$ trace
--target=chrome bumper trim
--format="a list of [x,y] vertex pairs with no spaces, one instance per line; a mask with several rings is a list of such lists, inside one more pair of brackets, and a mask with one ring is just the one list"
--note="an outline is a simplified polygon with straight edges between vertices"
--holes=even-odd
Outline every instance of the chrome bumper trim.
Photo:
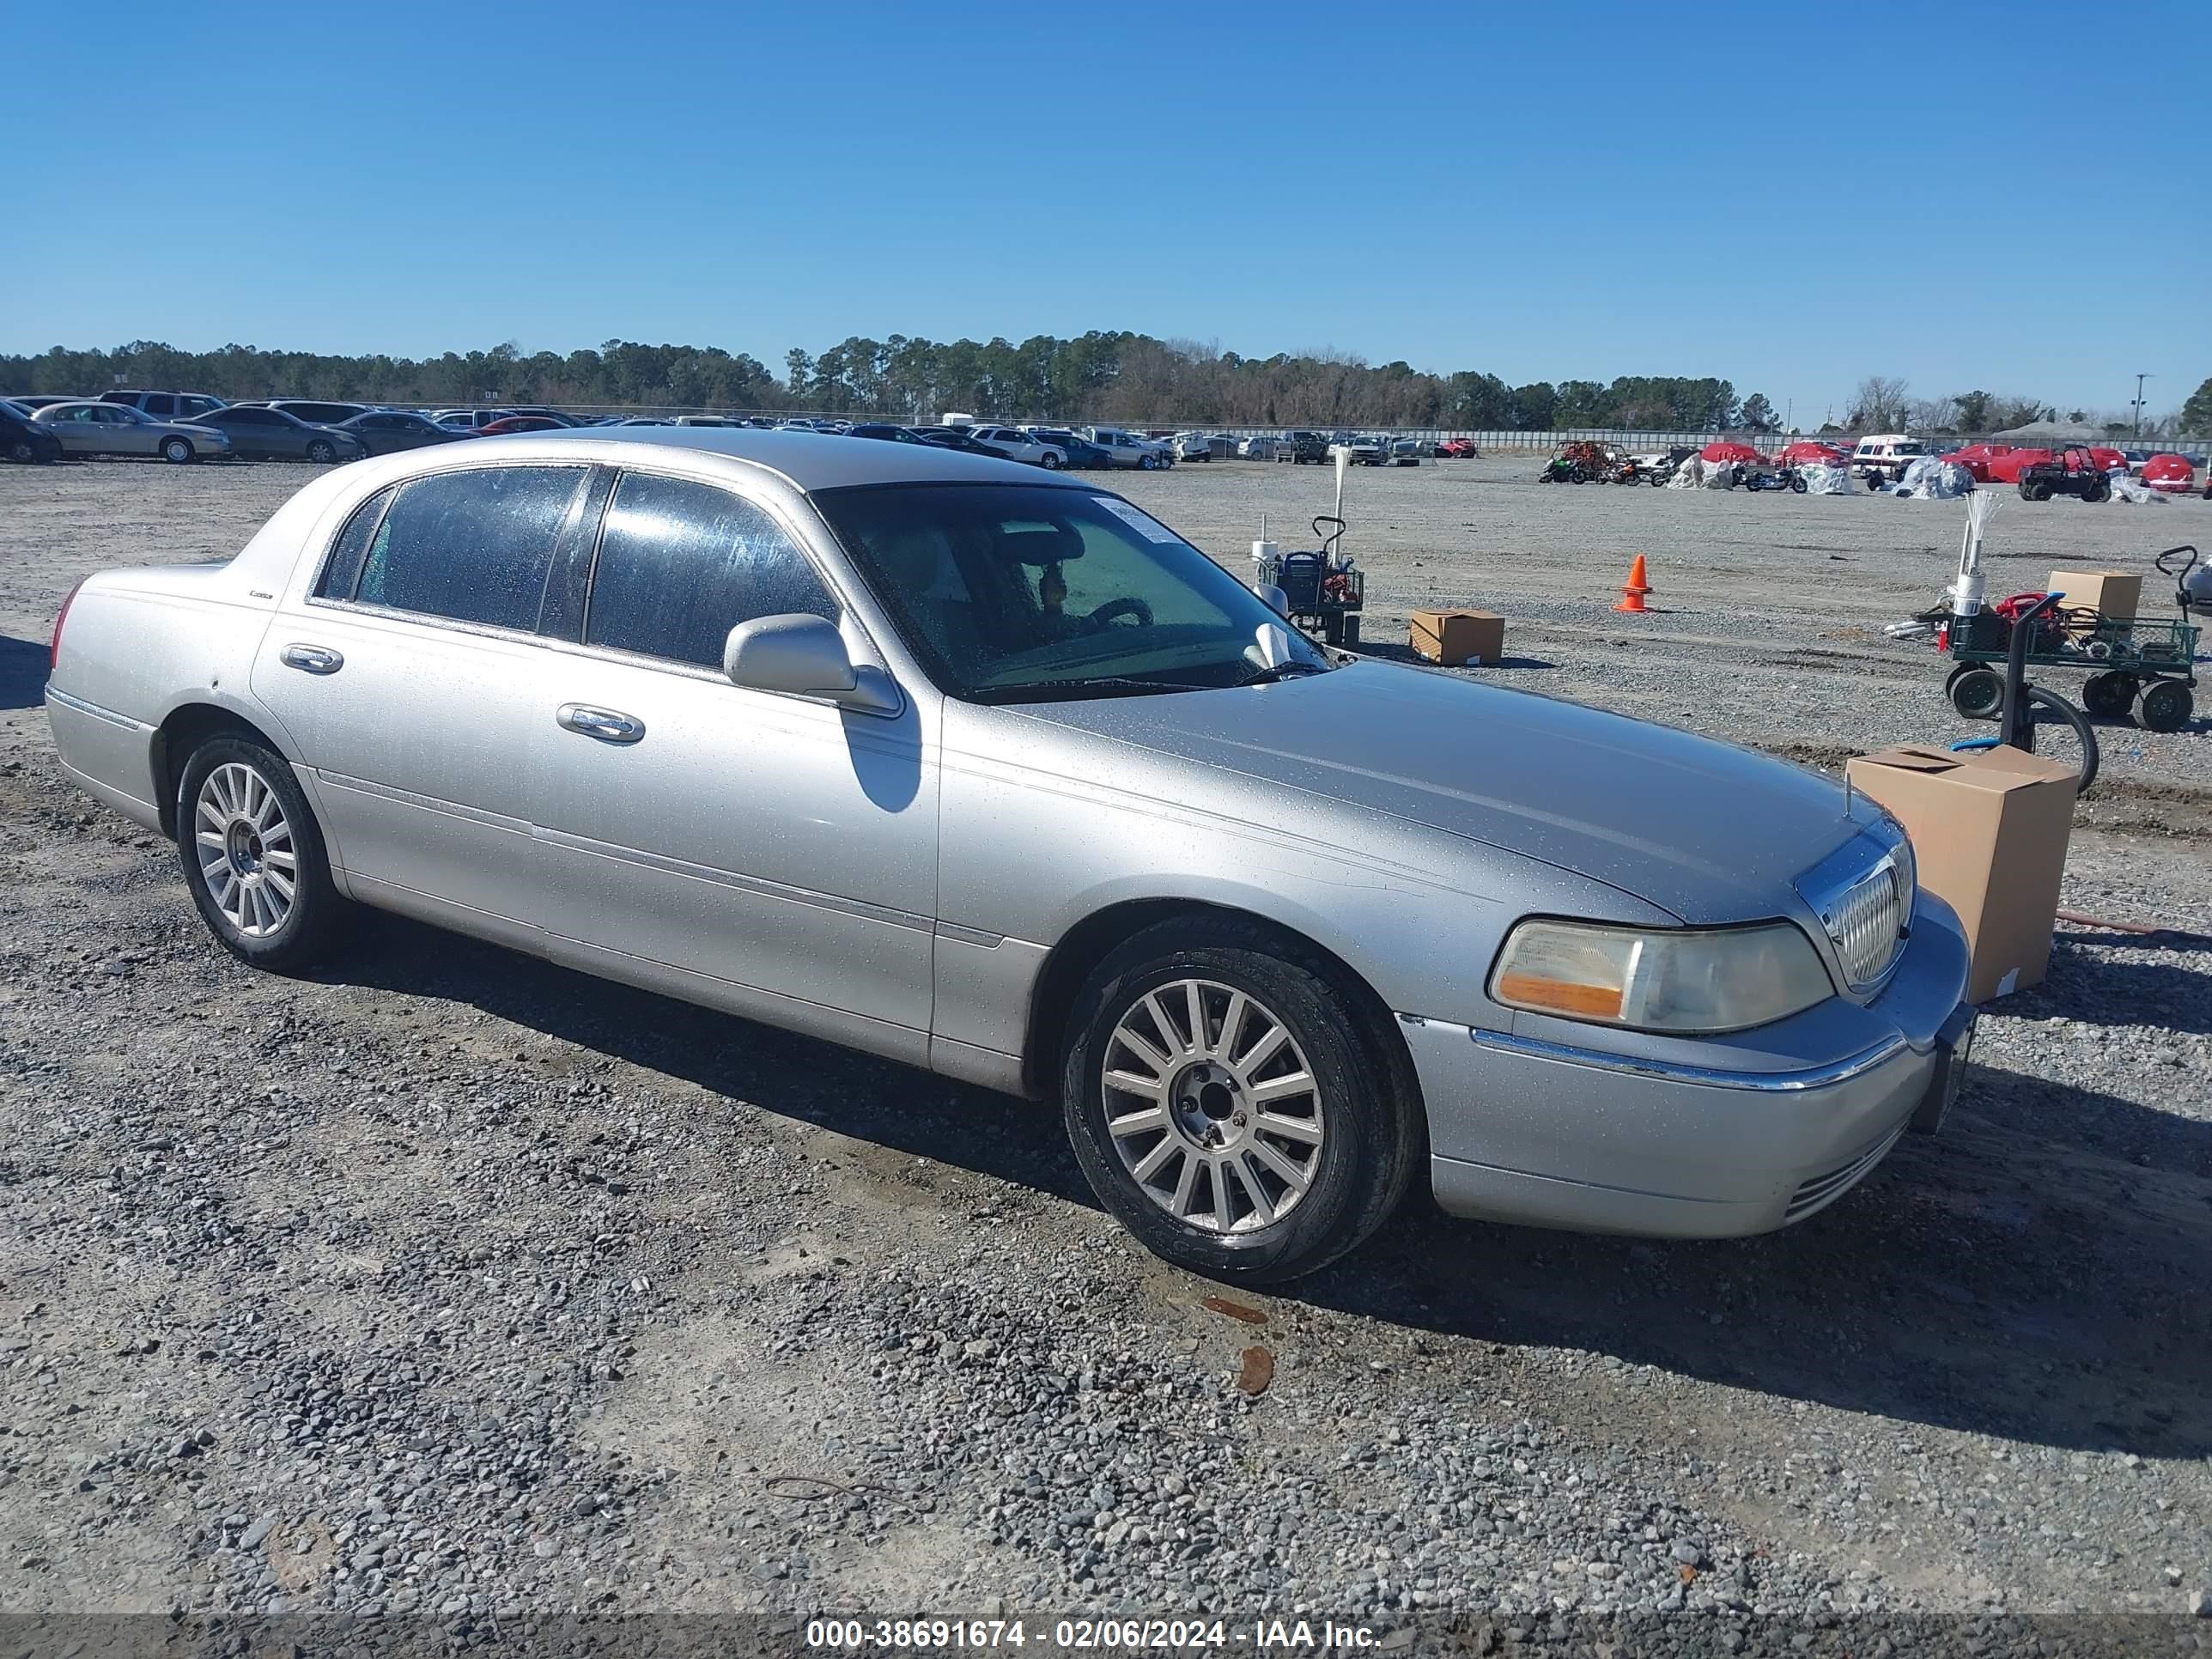
[[1763,1092],[1791,1093],[1826,1088],[1848,1081],[1884,1064],[1910,1047],[1903,1035],[1893,1036],[1859,1053],[1820,1066],[1789,1071],[1754,1072],[1707,1067],[1633,1057],[1490,1030],[1472,1030],[1474,1043],[1505,1054],[1651,1077],[1695,1085]]

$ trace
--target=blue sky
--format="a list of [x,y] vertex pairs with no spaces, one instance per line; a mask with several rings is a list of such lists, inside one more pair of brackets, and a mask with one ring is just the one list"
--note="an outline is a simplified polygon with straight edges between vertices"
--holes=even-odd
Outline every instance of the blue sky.
[[1814,423],[1867,374],[1901,374],[1921,394],[1984,388],[2103,409],[2125,404],[2143,370],[2153,409],[2173,409],[2212,369],[2212,239],[2202,117],[2212,84],[2202,7],[2155,3],[2101,14],[2035,4],[1883,12],[1879,25],[1844,7],[1194,4],[576,4],[36,7],[4,1],[25,166],[0,169],[0,351],[166,341],[415,355],[498,343],[564,351],[614,337],[727,346],[769,362],[855,334],[989,337],[1122,327],[1260,355],[1318,347],[1526,380],[1716,373]]

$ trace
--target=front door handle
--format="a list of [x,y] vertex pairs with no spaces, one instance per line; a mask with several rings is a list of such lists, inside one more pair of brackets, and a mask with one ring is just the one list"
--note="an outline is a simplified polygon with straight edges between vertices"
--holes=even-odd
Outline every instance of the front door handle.
[[562,705],[556,714],[556,722],[564,729],[610,744],[628,744],[641,741],[646,732],[642,722],[621,713],[573,703]]
[[343,666],[343,654],[333,649],[309,644],[293,643],[286,646],[280,653],[282,661],[287,665],[313,674],[326,675],[335,673]]

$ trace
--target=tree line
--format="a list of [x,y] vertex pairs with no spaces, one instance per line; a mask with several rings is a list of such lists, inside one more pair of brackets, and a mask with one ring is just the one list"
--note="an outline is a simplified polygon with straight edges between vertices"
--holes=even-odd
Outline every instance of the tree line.
[[854,336],[816,354],[793,349],[778,375],[752,356],[716,349],[610,340],[596,349],[526,354],[514,343],[420,359],[270,350],[235,344],[202,353],[142,340],[107,350],[55,348],[34,356],[0,356],[0,387],[27,393],[94,393],[114,385],[197,391],[231,398],[288,397],[421,404],[501,404],[865,412],[933,421],[946,409],[1015,419],[1271,426],[1391,426],[1547,430],[1558,427],[1617,426],[1693,429],[1780,423],[1764,397],[1741,398],[1727,379],[1648,376],[1510,385],[1495,374],[1468,371],[1440,374],[1330,351],[1250,357],[1189,342],[1095,331],[1074,338],[940,342],[896,335],[881,341]]
[[[752,356],[712,348],[610,340],[596,349],[525,354],[514,343],[422,358],[270,350],[236,344],[203,353],[142,340],[106,350],[55,348],[34,356],[0,355],[0,388],[27,393],[94,393],[116,385],[210,392],[229,399],[284,397],[431,405],[532,404],[606,408],[670,407],[880,414],[928,421],[950,409],[1011,419],[1248,426],[1389,427],[1545,431],[1581,428],[1780,432],[1784,417],[1762,393],[1741,396],[1727,378],[1640,375],[1514,385],[1488,372],[1432,373],[1328,350],[1251,357],[1199,343],[1097,330],[1073,338],[936,342],[914,337],[850,337],[817,353],[793,349],[778,374]],[[1904,380],[1874,375],[1863,381],[1838,430],[1991,431],[2061,413],[2041,399],[1976,390],[1938,398],[1912,398]],[[2181,430],[2212,430],[2212,380],[2185,404]],[[2145,433],[2172,431],[2176,417],[2145,422]]]

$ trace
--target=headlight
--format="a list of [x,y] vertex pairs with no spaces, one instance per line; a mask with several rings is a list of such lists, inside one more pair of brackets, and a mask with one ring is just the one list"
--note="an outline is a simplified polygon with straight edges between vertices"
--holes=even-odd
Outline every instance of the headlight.
[[1644,930],[1533,919],[1515,927],[1498,958],[1489,991],[1493,1000],[1508,1007],[1614,1026],[1679,1033],[1722,1033],[1748,1029],[1799,1012],[1835,994],[1830,976],[1808,937],[1789,921],[1721,930]]

